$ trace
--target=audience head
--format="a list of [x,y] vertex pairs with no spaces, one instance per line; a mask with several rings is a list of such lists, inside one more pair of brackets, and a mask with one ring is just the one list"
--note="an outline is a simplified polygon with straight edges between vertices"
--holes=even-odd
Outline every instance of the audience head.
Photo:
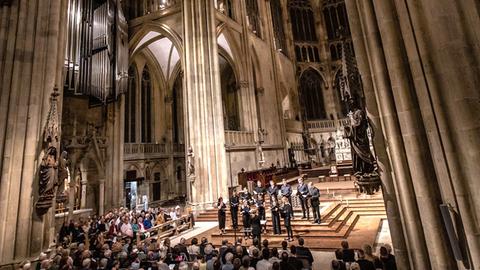
[[299,237],[298,240],[298,244],[299,246],[303,246],[304,244],[304,239],[301,237]]
[[335,260],[332,260],[331,265],[331,269],[334,270],[339,270],[341,269],[341,265],[339,261]]
[[244,257],[243,255],[242,261],[242,265],[244,268],[248,268],[250,265],[250,257],[246,255]]
[[286,241],[282,241],[281,245],[282,247],[282,249],[286,250],[288,246],[288,242]]
[[272,270],[279,270],[280,268],[280,264],[278,262],[274,262],[272,266]]
[[264,248],[262,251],[262,258],[266,260],[268,260],[270,257],[270,253],[268,248]]
[[358,249],[357,251],[358,259],[364,259],[365,257],[365,253],[362,249]]
[[347,240],[343,240],[341,243],[342,248],[344,249],[348,249],[349,248],[349,244]]
[[231,263],[234,257],[232,253],[230,252],[229,252],[225,255],[225,259],[226,261]]
[[385,246],[381,246],[380,249],[380,256],[383,257],[387,257],[389,254],[387,248]]
[[373,255],[373,251],[372,247],[368,244],[365,244],[363,247],[363,249],[366,255],[372,256]]
[[354,262],[350,265],[350,270],[361,270],[360,265],[358,263]]
[[295,245],[291,245],[290,248],[290,252],[292,255],[296,255],[296,246]]

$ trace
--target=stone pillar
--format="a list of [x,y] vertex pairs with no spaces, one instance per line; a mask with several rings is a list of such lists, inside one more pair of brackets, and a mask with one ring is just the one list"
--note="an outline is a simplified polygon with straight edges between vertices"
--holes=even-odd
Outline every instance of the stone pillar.
[[369,66],[367,54],[363,38],[360,19],[355,1],[346,0],[346,4],[349,22],[352,34],[352,38],[356,54],[356,59],[359,70],[362,72],[362,81],[366,107],[368,116],[373,126],[374,134],[373,139],[378,160],[379,171],[382,182],[382,190],[390,231],[398,269],[406,270],[411,269],[407,241],[401,219],[401,213],[398,201],[398,191],[395,185],[395,177],[387,151],[387,143],[384,138],[385,128],[382,123],[374,89],[374,83]]
[[[474,269],[480,268],[480,198],[475,193],[478,188],[480,149],[479,93],[480,79],[478,72],[480,68],[480,50],[479,43],[480,31],[478,27],[480,7],[477,1],[468,0],[462,1],[406,1],[395,1],[401,30],[413,76],[417,96],[421,105],[424,122],[430,126],[429,139],[432,149],[438,153],[435,158],[439,184],[444,184],[444,189],[454,193],[454,201],[445,200],[454,206],[459,214],[466,234]],[[433,7],[438,12],[431,13]]]
[[[393,177],[396,190],[398,203],[400,207],[404,231],[409,253],[412,269],[430,269],[430,264],[426,247],[422,224],[418,222],[420,219],[420,215],[417,205],[403,142],[395,108],[386,66],[381,42],[373,8],[370,1],[366,1],[346,0],[348,15],[357,12],[360,19],[360,25],[353,25],[352,29],[355,45],[358,45],[358,39],[362,39],[366,49],[365,56],[368,60],[368,69],[360,67],[362,78],[371,76],[373,80],[376,98],[381,122],[387,147],[387,151],[393,170]],[[392,232],[393,235],[398,232]]]
[[[38,167],[43,154],[43,130],[50,105],[50,95],[55,85],[61,78],[62,67],[58,58],[63,58],[64,45],[63,41],[62,20],[66,15],[66,1],[54,0],[38,1],[14,0],[0,3],[0,77],[0,169],[1,173],[0,192],[0,263],[26,258],[37,254],[52,242],[50,229],[53,223],[46,222],[53,213],[53,209],[42,217],[37,217],[34,213],[33,205],[38,195]],[[59,105],[62,99],[58,98]]]
[[99,179],[99,207],[98,212],[99,210],[99,215],[103,215],[104,214],[105,194],[105,179]]
[[195,1],[183,0],[184,51],[183,55],[184,79],[184,99],[186,111],[185,128],[187,132],[186,149],[191,146],[195,155],[195,176],[192,186],[192,196],[191,201],[195,204],[211,205],[220,196],[227,197],[227,171],[224,146],[225,141],[220,80],[219,73],[217,41],[215,27],[215,8],[212,0],[199,0]]
[[455,263],[448,245],[448,240],[440,212],[439,206],[442,202],[432,159],[431,152],[426,135],[419,105],[410,74],[410,69],[406,61],[406,54],[397,20],[391,19],[396,17],[393,4],[390,0],[374,1],[375,13],[380,33],[391,85],[391,90],[394,98],[395,106],[397,112],[406,153],[415,193],[422,223],[432,269],[454,269]]

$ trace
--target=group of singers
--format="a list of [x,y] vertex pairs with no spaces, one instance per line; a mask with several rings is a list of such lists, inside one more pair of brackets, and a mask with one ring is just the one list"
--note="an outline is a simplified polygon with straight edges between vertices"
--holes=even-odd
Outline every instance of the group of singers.
[[[266,231],[265,195],[268,194],[270,198],[270,207],[272,219],[273,232],[276,236],[281,234],[280,218],[284,218],[284,224],[287,234],[286,241],[293,241],[293,234],[291,226],[291,221],[294,217],[294,213],[292,205],[292,188],[284,178],[280,188],[271,180],[267,189],[263,186],[261,181],[257,181],[257,185],[253,191],[253,197],[245,187],[240,193],[235,190],[229,200],[230,209],[233,227],[236,231],[238,227],[238,211],[241,211],[245,239],[251,236],[258,239],[261,244],[261,240],[262,224]],[[313,223],[320,224],[320,190],[311,183],[304,184],[305,175],[298,179],[297,193],[301,206],[303,215],[302,219],[310,220],[310,208],[312,208],[313,216]],[[226,205],[221,196],[217,202],[219,225],[222,234],[225,234],[226,212]]]

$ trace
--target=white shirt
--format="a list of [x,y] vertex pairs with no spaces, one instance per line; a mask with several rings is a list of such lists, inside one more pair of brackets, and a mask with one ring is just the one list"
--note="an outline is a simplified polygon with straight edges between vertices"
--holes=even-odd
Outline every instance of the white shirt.
[[259,261],[258,261],[256,265],[256,270],[272,270],[272,263],[271,263],[268,261],[264,259],[263,259]]

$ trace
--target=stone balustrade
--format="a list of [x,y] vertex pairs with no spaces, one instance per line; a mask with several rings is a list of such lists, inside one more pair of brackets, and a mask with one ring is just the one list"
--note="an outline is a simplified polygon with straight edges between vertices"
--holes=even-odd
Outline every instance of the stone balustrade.
[[179,155],[185,155],[185,144],[176,144],[170,145],[162,143],[163,144],[153,143],[124,143],[124,160],[143,158],[148,157],[153,158],[158,157],[156,158],[167,157],[172,154]]
[[307,122],[307,126],[309,130],[318,131],[333,131],[339,129],[337,128],[342,128],[348,124],[349,120],[348,118],[342,118],[344,119],[330,120],[323,120],[309,121]]
[[225,130],[225,141],[226,145],[231,146],[254,145],[255,143],[254,133],[250,131],[231,131],[227,130],[226,132]]

